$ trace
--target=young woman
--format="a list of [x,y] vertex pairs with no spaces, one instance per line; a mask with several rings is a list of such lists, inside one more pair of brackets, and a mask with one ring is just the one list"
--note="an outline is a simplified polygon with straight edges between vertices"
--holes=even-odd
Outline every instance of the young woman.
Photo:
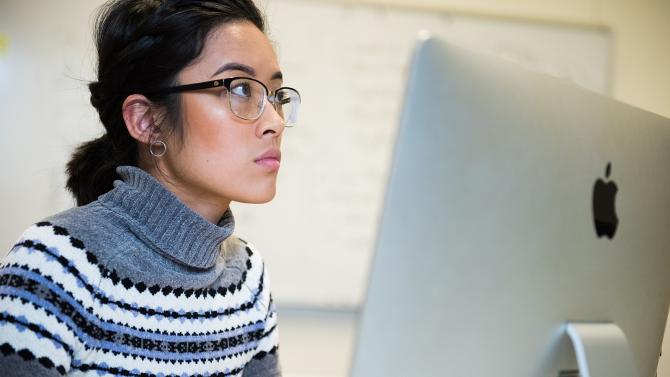
[[283,86],[278,60],[264,32],[264,21],[251,0],[115,0],[103,6],[97,23],[98,81],[90,84],[91,100],[106,130],[102,137],[79,146],[67,166],[68,184],[79,206],[48,218],[28,228],[4,260],[0,272],[0,371],[3,376],[111,375],[142,376],[280,376],[276,316],[263,261],[252,246],[232,235],[234,223],[229,207],[231,202],[264,203],[274,198],[283,130],[294,124],[300,100],[297,90]]

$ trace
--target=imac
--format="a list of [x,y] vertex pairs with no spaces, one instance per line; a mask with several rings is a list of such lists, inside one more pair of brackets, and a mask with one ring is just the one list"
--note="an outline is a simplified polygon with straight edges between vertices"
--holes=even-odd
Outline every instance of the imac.
[[451,46],[431,36],[422,36],[414,53],[366,298],[359,323],[352,372],[353,377],[397,376],[654,377],[656,372],[670,297],[670,120],[615,101],[563,81]]

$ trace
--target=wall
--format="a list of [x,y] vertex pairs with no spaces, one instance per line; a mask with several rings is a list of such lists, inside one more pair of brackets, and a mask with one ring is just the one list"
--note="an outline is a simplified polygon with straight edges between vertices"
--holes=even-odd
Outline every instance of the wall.
[[337,2],[352,3],[365,3],[395,6],[411,9],[438,10],[488,16],[542,21],[563,22],[570,24],[593,25],[605,26],[611,30],[614,36],[613,79],[613,97],[642,108],[665,116],[670,117],[670,48],[670,1],[662,0],[487,0],[339,0],[332,0]]

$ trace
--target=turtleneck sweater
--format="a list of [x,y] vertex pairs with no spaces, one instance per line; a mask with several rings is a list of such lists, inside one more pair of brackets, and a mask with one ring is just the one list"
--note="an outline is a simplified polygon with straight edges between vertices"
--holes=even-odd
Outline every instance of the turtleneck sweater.
[[114,188],[89,204],[59,213],[29,227],[0,264],[0,366],[3,376],[59,376],[63,375],[92,376],[281,376],[277,354],[278,340],[275,309],[268,286],[268,279],[263,260],[252,245],[233,235],[234,221],[231,211],[227,211],[215,225],[190,209],[153,177],[137,167],[121,166],[116,171],[122,179],[114,182]]

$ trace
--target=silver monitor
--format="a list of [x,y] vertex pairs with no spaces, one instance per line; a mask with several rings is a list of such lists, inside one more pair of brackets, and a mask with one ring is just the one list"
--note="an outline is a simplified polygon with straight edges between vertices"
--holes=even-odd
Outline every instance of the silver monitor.
[[352,371],[354,377],[425,376],[651,377],[655,375],[670,298],[670,120],[615,101],[563,81],[450,46],[434,38],[425,37],[417,44],[409,78],[367,295],[360,321]]

